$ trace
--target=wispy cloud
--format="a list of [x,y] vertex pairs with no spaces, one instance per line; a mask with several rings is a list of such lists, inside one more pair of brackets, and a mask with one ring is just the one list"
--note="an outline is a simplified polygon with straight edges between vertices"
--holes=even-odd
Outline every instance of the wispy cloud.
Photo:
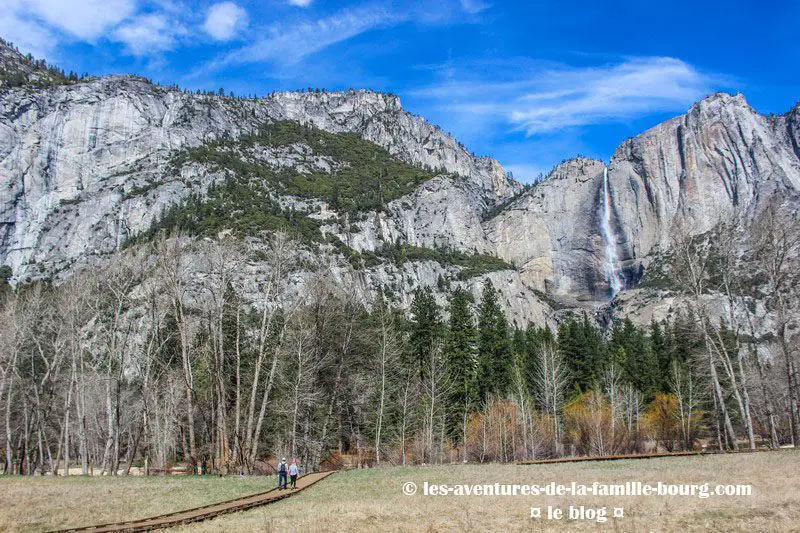
[[525,128],[528,134],[532,134],[572,126],[627,119],[655,112],[681,111],[710,91],[712,86],[712,79],[681,60],[665,57],[633,59],[612,67],[585,69],[550,73],[549,87],[540,92],[532,92],[522,96],[517,107],[511,111],[511,120]]
[[345,9],[327,17],[316,19],[305,19],[292,23],[278,23],[266,29],[264,37],[252,43],[229,52],[203,66],[198,73],[214,72],[230,65],[265,62],[277,64],[292,65],[313,54],[340,42],[345,41],[370,30],[398,23],[404,19],[384,4],[369,4],[358,7]]
[[308,7],[312,4],[312,0],[288,0],[288,3],[295,6],[300,7]]
[[484,11],[493,5],[489,3],[481,0],[460,0],[460,3],[463,9],[469,13],[474,14]]
[[[485,120],[525,131],[527,135],[538,135],[577,126],[624,121],[656,112],[683,111],[692,103],[707,94],[719,80],[678,59],[667,57],[628,58],[615,64],[589,67],[572,67],[564,65],[537,65],[509,70],[509,65],[502,65],[495,74],[484,72],[480,78],[470,75],[468,68],[465,76],[458,75],[465,69],[455,69],[450,65],[444,67],[445,77],[432,85],[412,92],[414,96],[440,103],[451,112],[481,117]],[[495,78],[500,81],[484,81]]]

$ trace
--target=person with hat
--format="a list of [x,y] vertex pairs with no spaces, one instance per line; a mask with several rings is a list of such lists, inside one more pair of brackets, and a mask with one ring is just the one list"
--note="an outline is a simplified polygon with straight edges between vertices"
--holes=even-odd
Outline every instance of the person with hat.
[[288,468],[285,456],[281,461],[278,467],[279,478],[278,487],[280,489],[287,489],[287,478]]

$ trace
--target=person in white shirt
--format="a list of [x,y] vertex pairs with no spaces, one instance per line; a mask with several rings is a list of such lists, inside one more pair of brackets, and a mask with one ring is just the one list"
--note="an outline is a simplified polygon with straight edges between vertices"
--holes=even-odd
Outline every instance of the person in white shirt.
[[299,468],[296,459],[293,459],[292,463],[289,467],[288,472],[290,477],[291,483],[291,489],[296,489],[296,482],[299,472]]

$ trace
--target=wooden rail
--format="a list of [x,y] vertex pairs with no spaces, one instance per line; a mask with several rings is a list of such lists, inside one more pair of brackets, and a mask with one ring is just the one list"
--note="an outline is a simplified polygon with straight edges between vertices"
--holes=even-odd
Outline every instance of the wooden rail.
[[720,452],[718,451],[686,451],[622,455],[569,457],[516,462],[519,465],[529,465],[559,463],[598,461],[627,460],[693,456],[718,455],[724,455],[742,453],[754,453],[761,452],[778,451],[778,449],[768,448],[761,448],[754,450],[744,450]]
[[323,472],[304,475],[298,479],[296,489],[278,490],[277,488],[268,491],[226,501],[190,509],[142,519],[59,530],[58,533],[73,532],[132,532],[149,531],[202,521],[226,514],[249,509],[268,504],[287,498],[298,493],[332,474],[334,472]]

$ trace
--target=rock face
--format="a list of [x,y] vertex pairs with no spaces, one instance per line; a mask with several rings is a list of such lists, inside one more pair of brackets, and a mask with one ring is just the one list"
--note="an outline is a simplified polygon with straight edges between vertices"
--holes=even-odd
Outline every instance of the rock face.
[[720,93],[711,96],[693,106],[687,114],[668,121],[622,144],[611,159],[609,174],[623,260],[627,264],[642,260],[646,265],[648,256],[654,251],[668,248],[671,236],[678,227],[693,234],[708,232],[719,222],[738,212],[745,216],[751,216],[777,194],[786,201],[795,202],[800,186],[800,152],[798,148],[798,107],[786,115],[771,118],[760,115],[747,105],[743,97]]
[[[604,264],[611,248],[620,259],[618,269],[627,289],[632,287],[658,252],[667,248],[677,227],[699,235],[736,211],[750,217],[774,197],[796,206],[800,182],[800,106],[778,117],[764,117],[749,107],[741,95],[713,94],[687,112],[619,145],[607,168],[599,161],[579,157],[559,164],[546,180],[525,191],[492,159],[475,157],[451,137],[420,117],[404,112],[396,96],[366,91],[307,93],[276,93],[260,99],[239,99],[183,92],[128,75],[78,81],[59,78],[0,42],[0,72],[16,72],[13,83],[0,83],[0,264],[11,266],[16,281],[48,277],[117,251],[130,237],[148,229],[161,213],[194,193],[203,195],[225,172],[195,163],[176,169],[169,163],[178,150],[253,132],[266,121],[293,120],[334,133],[351,132],[377,144],[399,159],[435,172],[436,176],[377,212],[365,213],[353,221],[330,211],[324,201],[280,197],[281,206],[315,206],[323,230],[359,252],[375,252],[388,242],[496,255],[517,267],[458,282],[476,292],[482,279],[489,276],[501,291],[510,315],[520,323],[546,320],[552,311],[540,298],[543,292],[567,306],[605,303],[611,294]],[[377,286],[392,283],[404,296],[420,285],[433,286],[450,268],[434,262],[419,262],[397,267],[383,264],[360,274],[365,296]],[[290,148],[254,147],[249,155],[272,166],[301,173],[335,171],[339,162],[312,154],[305,145]],[[602,230],[604,202],[608,202],[610,238]],[[603,189],[607,170],[608,192]]]
[[485,225],[488,237],[500,256],[520,267],[525,281],[540,290],[562,297],[593,298],[600,299],[608,291],[607,282],[602,276],[603,245],[600,233],[600,221],[603,165],[601,161],[579,158],[566,161],[557,166],[548,178],[523,195]]
[[[180,201],[192,191],[203,190],[211,181],[200,169],[187,168],[176,176],[166,165],[174,151],[225,136],[234,137],[254,130],[266,120],[297,120],[333,132],[355,132],[408,162],[458,176],[445,182],[446,186],[468,191],[471,212],[477,213],[514,195],[522,186],[507,178],[501,166],[491,159],[472,157],[455,140],[421,118],[404,112],[395,96],[365,91],[334,93],[277,93],[261,100],[244,100],[186,93],[127,76],[116,76],[70,85],[55,85],[44,89],[25,87],[4,90],[0,99],[0,237],[0,258],[20,279],[53,273],[88,255],[113,252],[130,235],[146,228],[163,209]],[[474,235],[460,225],[451,240],[471,244]],[[145,188],[155,191],[143,197],[130,194]],[[280,164],[281,154],[261,154]],[[413,234],[412,222],[398,224]],[[428,235],[419,242],[433,242]]]
[[[338,233],[356,250],[373,250],[390,241],[429,247],[443,246],[468,251],[488,252],[480,222],[483,212],[520,192],[521,185],[509,179],[497,161],[472,156],[454,139],[420,117],[404,112],[396,96],[365,91],[330,93],[276,93],[262,99],[245,100],[187,93],[130,76],[116,76],[73,83],[49,78],[49,73],[0,42],[0,56],[5,71],[23,72],[24,81],[0,86],[0,262],[11,267],[16,282],[67,273],[72,266],[97,261],[120,248],[128,238],[148,229],[161,213],[184,200],[191,193],[203,194],[222,175],[201,165],[189,164],[177,171],[168,163],[176,151],[224,137],[233,138],[255,131],[266,121],[293,120],[335,133],[354,132],[403,160],[441,173],[408,197],[391,203],[383,213],[373,213],[359,223],[364,229],[354,234],[349,226],[341,232],[335,222],[325,230]],[[361,275],[364,294],[387,281],[398,284],[398,294],[408,295],[415,286],[436,284],[440,276],[448,274],[448,268],[435,263],[377,267]],[[547,308],[513,270],[489,274],[498,284],[510,310],[521,319],[543,321]],[[336,170],[336,162],[307,153],[307,147],[297,146],[289,150],[258,146],[250,155],[273,166],[299,172]],[[319,219],[336,218],[332,212],[325,216],[325,202],[304,202],[287,197],[279,198],[282,207],[314,206],[323,210]],[[457,283],[477,293],[483,276]],[[347,262],[333,260],[333,269],[346,269]]]
[[379,249],[384,243],[399,242],[430,248],[447,247],[469,252],[494,253],[495,249],[487,238],[482,223],[482,215],[490,205],[482,191],[459,177],[438,176],[423,184],[411,194],[389,203],[385,212],[371,212],[364,222],[357,223],[358,231],[354,233],[334,225],[328,229],[359,251]]
[[[615,237],[621,277],[628,288],[633,285],[656,254],[669,248],[671,238],[679,231],[699,236],[736,213],[749,218],[775,198],[797,207],[800,190],[799,106],[783,116],[764,117],[749,107],[742,96],[719,93],[711,96],[693,106],[687,114],[665,122],[622,144],[613,155],[608,170],[612,233]],[[525,281],[556,295],[601,300],[608,297],[608,282],[603,273],[604,248],[600,230],[603,195],[603,166],[601,162],[579,158],[561,163],[550,176],[486,224],[487,234],[500,256],[521,266]]]

